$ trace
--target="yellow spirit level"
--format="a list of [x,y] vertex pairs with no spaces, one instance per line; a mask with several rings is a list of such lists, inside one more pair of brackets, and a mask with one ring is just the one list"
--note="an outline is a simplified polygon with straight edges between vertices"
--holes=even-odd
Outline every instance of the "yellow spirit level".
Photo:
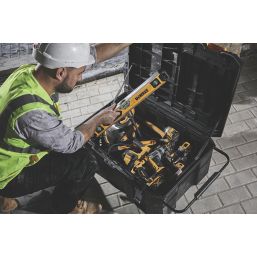
[[121,120],[124,117],[134,108],[138,105],[144,100],[167,82],[168,76],[166,72],[156,72],[138,87],[118,103],[115,109],[115,111],[119,112],[120,114],[116,119],[113,124],[105,125],[103,124],[97,127],[95,132],[95,136],[98,137],[102,135],[106,130],[114,124]]

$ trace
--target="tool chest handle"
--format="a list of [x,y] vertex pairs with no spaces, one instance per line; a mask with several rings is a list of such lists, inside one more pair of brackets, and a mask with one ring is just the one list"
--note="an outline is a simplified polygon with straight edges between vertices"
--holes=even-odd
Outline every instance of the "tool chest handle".
[[189,209],[189,208],[195,201],[199,199],[202,195],[219,176],[224,169],[226,168],[229,163],[229,156],[223,151],[219,149],[215,146],[214,149],[215,150],[221,154],[226,157],[226,162],[219,171],[216,172],[212,174],[212,175],[198,190],[194,195],[194,197],[192,201],[183,209],[178,210],[173,208],[170,206],[164,201],[163,200],[164,205],[174,212],[177,213],[182,213]]

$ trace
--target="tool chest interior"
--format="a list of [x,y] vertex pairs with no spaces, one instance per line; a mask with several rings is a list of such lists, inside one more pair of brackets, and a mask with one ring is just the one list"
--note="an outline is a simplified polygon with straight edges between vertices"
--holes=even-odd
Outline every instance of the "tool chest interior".
[[[186,211],[218,177],[229,161],[228,155],[216,148],[211,136],[220,137],[222,134],[240,73],[240,59],[232,53],[210,49],[206,44],[168,44],[134,44],[130,46],[126,71],[125,92],[116,99],[116,104],[143,83],[156,71],[165,72],[168,76],[166,83],[134,108],[134,112],[129,114],[124,122],[108,129],[104,136],[94,137],[84,146],[93,151],[97,157],[100,165],[99,174],[127,195],[128,199],[136,203],[145,213],[159,213],[182,212]],[[196,193],[194,199],[182,210],[176,210],[176,202],[191,186],[199,183],[208,172],[213,149],[226,156],[227,161],[222,168],[211,176]],[[185,149],[186,144],[189,148]],[[170,135],[167,131],[171,131]]]

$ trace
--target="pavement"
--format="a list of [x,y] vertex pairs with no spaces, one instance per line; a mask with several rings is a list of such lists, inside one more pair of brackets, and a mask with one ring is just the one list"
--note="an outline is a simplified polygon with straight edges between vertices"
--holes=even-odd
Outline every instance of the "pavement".
[[[257,213],[257,56],[253,56],[244,60],[244,65],[223,134],[222,138],[212,138],[217,146],[223,150],[229,155],[231,160],[229,164],[222,174],[194,205],[189,209],[187,213],[206,213],[215,214],[222,213],[226,214],[235,213]],[[69,94],[60,97],[63,120],[65,124],[71,127],[75,127],[100,108],[112,100],[123,81],[123,74],[118,74],[113,76],[108,77],[80,85]],[[95,175],[102,188],[109,202],[117,213],[139,214],[137,213],[144,213],[134,205],[123,198],[124,194],[117,189],[99,175]],[[220,154],[214,152],[212,156],[210,168],[206,177],[196,186],[192,186],[177,203],[177,208],[183,208],[192,199],[195,192],[213,172],[217,171],[224,164],[225,160]]]

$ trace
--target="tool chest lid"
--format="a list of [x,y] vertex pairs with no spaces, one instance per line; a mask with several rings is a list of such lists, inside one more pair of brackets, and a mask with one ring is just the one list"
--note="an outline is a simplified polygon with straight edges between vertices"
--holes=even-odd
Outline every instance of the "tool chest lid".
[[129,47],[129,54],[128,67],[132,67],[127,82],[130,87],[135,88],[145,81],[151,74],[157,70],[162,70],[167,72],[169,76],[168,82],[162,87],[157,90],[149,99],[156,101],[156,104],[166,104],[165,109],[175,112],[181,116],[191,124],[195,125],[201,133],[207,136],[221,136],[225,125],[237,84],[240,72],[241,63],[239,57],[231,53],[219,50],[212,50],[208,48],[206,44],[175,44],[171,43],[157,44],[134,44]]

